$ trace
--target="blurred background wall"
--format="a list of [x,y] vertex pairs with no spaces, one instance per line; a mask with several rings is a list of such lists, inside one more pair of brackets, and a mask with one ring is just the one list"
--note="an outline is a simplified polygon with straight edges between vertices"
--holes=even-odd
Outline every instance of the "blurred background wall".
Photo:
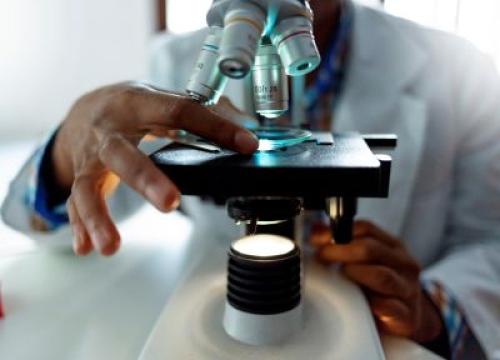
[[[204,17],[212,0],[170,0],[164,1],[146,0],[0,0],[0,143],[4,141],[40,137],[61,120],[74,100],[84,92],[103,84],[129,79],[142,79],[146,76],[148,60],[148,46],[158,27],[158,22],[165,22],[171,32],[182,32],[194,30],[204,25]],[[422,24],[454,32],[469,38],[483,50],[495,57],[500,67],[500,21],[496,20],[500,12],[500,0],[385,0],[384,5],[387,11],[416,21]],[[377,4],[379,0],[364,0],[365,3]],[[160,19],[158,12],[165,14],[166,9],[166,19]]]
[[459,35],[471,41],[484,52],[492,56],[500,69],[500,0],[385,0],[385,10],[389,13],[415,21],[423,25],[454,33]]
[[102,84],[143,77],[146,71],[148,42],[153,32],[153,12],[152,1],[144,0],[0,0],[0,141],[39,136],[59,122],[64,116],[72,102],[82,93]]

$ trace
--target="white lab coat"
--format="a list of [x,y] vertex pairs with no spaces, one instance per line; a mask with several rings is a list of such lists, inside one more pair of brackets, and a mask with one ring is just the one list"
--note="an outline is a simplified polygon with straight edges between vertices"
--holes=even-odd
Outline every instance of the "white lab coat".
[[[478,340],[491,359],[500,357],[500,79],[493,63],[465,41],[444,33],[422,28],[414,24],[362,6],[355,5],[353,41],[343,95],[335,112],[333,131],[355,130],[364,133],[397,133],[400,142],[393,154],[393,167],[389,199],[363,199],[359,205],[359,217],[369,219],[403,240],[409,250],[424,266],[426,278],[439,280],[459,301]],[[184,36],[161,36],[155,44],[151,62],[153,84],[166,89],[183,91],[206,33],[204,29]],[[25,168],[13,182],[3,208],[3,215],[6,222],[46,243],[67,240],[67,228],[48,234],[35,233],[29,229],[29,215],[20,204],[28,173]],[[227,239],[235,236],[237,231],[223,210],[189,197],[184,204],[196,221],[198,234],[211,233],[213,238]],[[122,186],[110,200],[114,216],[122,216],[133,211],[140,199]],[[245,109],[248,104],[243,82],[230,81],[224,93],[237,105]]]

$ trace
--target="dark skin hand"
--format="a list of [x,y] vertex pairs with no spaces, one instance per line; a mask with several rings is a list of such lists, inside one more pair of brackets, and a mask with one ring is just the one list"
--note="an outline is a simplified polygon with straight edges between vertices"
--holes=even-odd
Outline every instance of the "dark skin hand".
[[336,263],[341,264],[341,271],[346,277],[359,285],[365,292],[371,308],[380,330],[387,334],[406,337],[420,343],[428,342],[437,338],[443,329],[442,321],[437,309],[429,298],[423,293],[419,280],[421,269],[415,259],[409,254],[400,240],[387,233],[369,221],[356,221],[354,225],[352,242],[345,245],[339,245],[332,243],[329,228],[325,225],[318,225],[313,228],[310,239],[310,243],[317,248],[317,255],[319,260],[326,264]]
[[54,177],[59,189],[70,194],[66,204],[74,237],[73,247],[76,254],[84,256],[94,249],[104,255],[112,255],[119,248],[120,236],[109,214],[105,199],[121,180],[126,183],[162,212],[167,212],[178,207],[180,194],[175,184],[157,168],[147,156],[138,150],[137,145],[147,135],[162,137],[171,135],[172,131],[184,129],[237,152],[249,154],[257,150],[258,142],[254,135],[236,123],[242,114],[224,98],[216,108],[206,108],[183,96],[158,90],[142,84],[125,83],[100,88],[81,97],[74,105],[63,122],[56,136],[52,152]]
[[[339,263],[345,276],[362,287],[366,294],[372,311],[381,331],[390,334],[410,338],[417,342],[424,343],[435,339],[443,331],[442,322],[438,311],[429,298],[423,293],[419,280],[420,268],[417,262],[409,255],[401,241],[369,222],[363,221],[357,221],[354,226],[354,239],[349,245],[337,245],[332,243],[330,230],[328,226],[318,226],[312,231],[310,242],[317,247],[318,260],[326,264]],[[336,22],[339,17],[339,11],[342,0],[311,0],[310,5],[315,15],[314,26],[314,34],[321,54],[325,54]],[[307,80],[308,84],[312,83],[317,75],[317,71],[308,75]]]

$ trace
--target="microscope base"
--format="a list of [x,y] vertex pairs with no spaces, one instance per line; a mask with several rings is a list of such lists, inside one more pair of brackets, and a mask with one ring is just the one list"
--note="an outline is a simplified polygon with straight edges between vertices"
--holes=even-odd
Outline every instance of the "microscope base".
[[295,359],[349,359],[378,360],[384,358],[379,336],[367,303],[360,289],[345,279],[333,268],[328,269],[307,260],[304,265],[303,326],[280,344],[260,346],[248,345],[235,340],[225,332],[223,323],[226,289],[226,276],[227,248],[217,246],[205,254],[202,261],[180,284],[167,304],[145,346],[140,359],[145,360],[175,359],[220,360],[232,360],[236,358],[240,360]]
[[260,346],[276,344],[280,344],[288,340],[288,338],[301,329],[303,322],[303,311],[301,303],[293,309],[282,313],[270,315],[265,315],[251,314],[237,309],[226,301],[223,321],[223,325],[226,333],[236,340],[246,344]]

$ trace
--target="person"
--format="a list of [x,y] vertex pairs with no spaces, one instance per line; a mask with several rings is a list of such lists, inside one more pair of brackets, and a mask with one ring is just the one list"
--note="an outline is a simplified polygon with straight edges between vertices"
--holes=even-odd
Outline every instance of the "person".
[[[361,219],[355,223],[353,241],[343,246],[332,244],[325,226],[320,223],[313,224],[310,239],[322,261],[340,263],[344,274],[363,288],[380,329],[387,333],[408,337],[449,358],[493,358],[500,353],[500,157],[500,80],[492,62],[463,39],[438,31],[431,30],[347,0],[310,0],[315,15],[314,31],[323,60],[320,70],[308,77],[304,102],[309,120],[314,127],[339,131],[355,130],[366,133],[396,133],[400,140],[394,153],[389,199],[361,199],[358,212]],[[105,255],[112,255],[119,247],[119,235],[109,213],[119,219],[132,213],[137,206],[134,190],[162,211],[173,210],[179,203],[179,193],[175,185],[155,167],[135,146],[145,147],[144,135],[167,136],[172,129],[185,129],[240,152],[250,153],[256,149],[257,141],[236,122],[243,117],[239,109],[248,109],[249,94],[244,82],[229,81],[225,93],[236,107],[225,99],[215,109],[205,109],[172,92],[183,91],[207,32],[202,30],[186,35],[161,37],[154,46],[151,67],[151,85],[119,84],[95,90],[77,101],[57,130],[26,164],[12,183],[2,211],[5,222],[45,243],[65,242],[70,226],[74,234],[74,251],[83,256],[94,249]],[[193,217],[200,232],[209,231],[219,238],[231,238],[235,229],[229,228],[224,210],[198,199],[182,199],[183,208]]]

